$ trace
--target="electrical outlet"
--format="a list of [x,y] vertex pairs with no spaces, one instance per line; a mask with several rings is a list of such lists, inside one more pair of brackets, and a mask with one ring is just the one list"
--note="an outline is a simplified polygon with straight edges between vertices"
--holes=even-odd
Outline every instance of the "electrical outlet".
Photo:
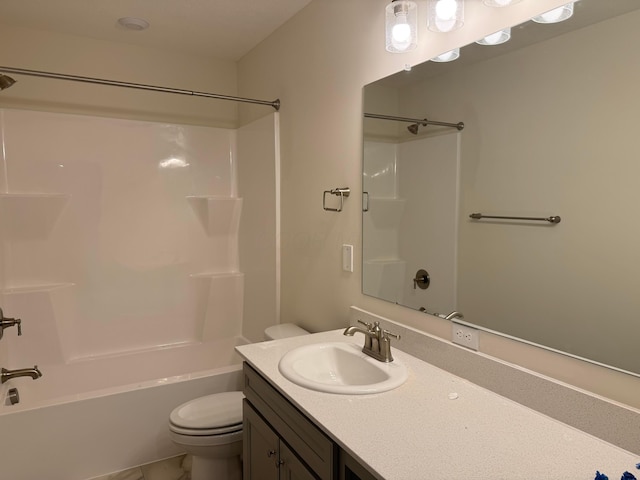
[[464,325],[453,322],[452,325],[452,341],[457,344],[477,351],[479,346],[478,331],[477,329]]

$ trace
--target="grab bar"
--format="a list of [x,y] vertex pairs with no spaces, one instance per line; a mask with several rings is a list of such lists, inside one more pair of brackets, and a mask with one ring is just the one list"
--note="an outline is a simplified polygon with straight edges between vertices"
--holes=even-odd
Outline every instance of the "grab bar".
[[561,222],[561,216],[537,217],[526,217],[504,216],[493,216],[485,215],[481,213],[471,213],[469,217],[477,220],[485,218],[490,219],[501,219],[514,220],[537,221],[545,221],[553,224],[557,224]]

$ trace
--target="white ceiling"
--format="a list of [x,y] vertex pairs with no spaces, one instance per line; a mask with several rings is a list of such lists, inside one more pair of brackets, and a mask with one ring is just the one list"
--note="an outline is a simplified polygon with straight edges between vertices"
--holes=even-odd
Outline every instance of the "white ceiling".
[[[0,0],[0,24],[66,33],[110,41],[191,53],[222,59],[238,60],[309,3],[312,0]],[[151,24],[145,31],[131,31],[117,24],[118,18],[127,16],[143,18]]]

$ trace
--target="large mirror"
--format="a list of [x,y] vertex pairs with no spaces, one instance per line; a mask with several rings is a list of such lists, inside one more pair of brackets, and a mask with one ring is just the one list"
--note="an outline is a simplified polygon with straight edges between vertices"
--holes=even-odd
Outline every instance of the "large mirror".
[[[640,63],[636,49],[640,43],[640,3],[636,0],[583,0],[576,3],[573,17],[562,23],[545,25],[531,22],[512,28],[512,41],[496,46],[473,44],[463,48],[459,59],[450,63],[427,62],[364,87],[363,235],[363,293],[409,307],[444,316],[458,310],[467,322],[640,375],[640,167]],[[472,213],[518,219],[469,218]],[[427,125],[409,119],[426,119]],[[379,115],[401,119],[382,119]]]

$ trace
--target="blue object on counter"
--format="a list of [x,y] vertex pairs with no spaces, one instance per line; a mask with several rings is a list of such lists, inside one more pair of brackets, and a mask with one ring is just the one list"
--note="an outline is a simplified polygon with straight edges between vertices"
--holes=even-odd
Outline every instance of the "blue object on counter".
[[627,471],[625,471],[622,476],[621,479],[622,480],[637,480],[635,476],[629,472]]
[[594,480],[609,480],[607,476],[606,475],[601,473],[598,471],[596,471],[596,475]]

